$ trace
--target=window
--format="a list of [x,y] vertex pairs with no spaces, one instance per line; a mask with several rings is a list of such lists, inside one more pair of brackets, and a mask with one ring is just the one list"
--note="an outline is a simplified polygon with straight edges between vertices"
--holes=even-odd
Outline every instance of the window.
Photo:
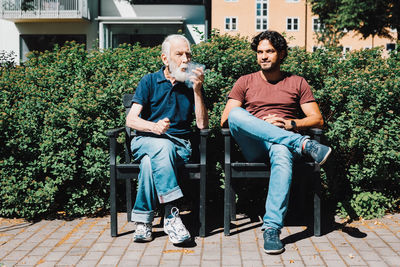
[[343,48],[343,54],[345,55],[349,52],[351,51],[351,47],[346,46],[344,47]]
[[289,31],[298,31],[299,29],[299,19],[297,18],[287,18],[286,30],[287,29]]
[[60,46],[64,45],[66,41],[74,41],[81,44],[86,44],[86,35],[20,35],[20,58],[22,63],[27,60],[26,53],[33,51],[37,51],[42,52],[46,50],[52,50],[56,44]]
[[232,31],[237,30],[237,17],[226,17],[225,20],[225,30],[229,30]]
[[256,30],[260,31],[261,30],[267,30],[267,25],[268,7],[268,1],[266,0],[256,0]]
[[386,46],[386,50],[391,51],[395,50],[396,46],[396,44],[394,43],[387,43]]
[[318,18],[313,18],[312,20],[313,26],[313,30],[314,32],[318,32],[321,31],[321,24]]
[[203,4],[203,0],[133,0],[132,3],[134,5],[139,5],[158,4],[179,4],[196,5],[201,5]]

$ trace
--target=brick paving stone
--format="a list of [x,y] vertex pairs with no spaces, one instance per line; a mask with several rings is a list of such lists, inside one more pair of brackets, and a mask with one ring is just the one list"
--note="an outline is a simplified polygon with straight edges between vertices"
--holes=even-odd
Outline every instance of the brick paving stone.
[[326,266],[329,267],[341,267],[346,266],[345,262],[341,260],[329,260],[325,261]]
[[32,266],[36,264],[42,257],[40,256],[29,256],[29,255],[25,257],[20,260],[17,264],[18,265]]
[[90,249],[90,251],[100,251],[104,252],[105,251],[109,248],[110,244],[108,243],[95,243]]
[[376,261],[372,260],[370,261],[366,261],[367,265],[373,267],[387,267],[390,266],[385,263],[386,262],[380,261]]
[[51,251],[53,252],[49,252],[46,256],[44,256],[43,260],[48,261],[59,261],[65,254],[65,252],[57,252]]
[[261,260],[243,260],[243,266],[246,267],[256,267],[263,266],[263,264]]
[[183,250],[175,250],[173,251],[163,251],[162,256],[162,260],[177,260],[179,261],[182,256],[183,252]]
[[212,267],[219,267],[221,266],[221,262],[218,260],[202,260],[201,265],[201,266]]
[[202,260],[208,260],[206,261],[215,260],[220,260],[221,256],[219,251],[204,251],[203,253]]
[[82,260],[78,262],[75,266],[78,267],[85,267],[96,266],[96,265],[98,261],[96,260]]
[[158,265],[160,261],[160,257],[154,256],[150,257],[142,257],[140,261],[139,260],[139,265],[142,266],[150,265],[151,266],[156,266]]
[[318,255],[311,255],[309,256],[302,256],[302,259],[304,263],[308,266],[310,265],[319,266],[323,266],[324,264],[322,258]]
[[45,262],[41,262],[36,265],[36,266],[41,267],[52,267],[56,265],[56,262],[48,261],[43,261]]
[[[16,260],[12,261],[13,260],[2,260],[1,263],[2,264],[7,267],[10,266],[16,266],[17,262]],[[2,267],[4,266],[2,266],[0,265]]]
[[79,261],[81,257],[79,256],[65,256],[56,264],[59,265],[70,265],[68,266],[74,265]]
[[119,261],[121,257],[119,256],[103,256],[100,261],[99,264],[100,265],[112,265],[116,266]]
[[27,255],[29,251],[22,251],[16,250],[14,251],[13,251],[4,258],[3,257],[2,262],[9,261],[17,261],[21,259]]
[[42,256],[47,254],[51,249],[51,247],[38,247],[34,248],[30,253],[29,251],[29,255],[34,256]]
[[242,257],[241,259],[240,255],[230,255],[228,256],[222,256],[222,265],[241,265]]
[[[128,260],[122,260],[118,263],[118,267],[127,267],[138,266],[138,261]],[[91,266],[90,264],[89,266]],[[87,265],[86,267],[88,267]]]
[[111,256],[122,256],[125,252],[125,248],[121,247],[115,247],[111,246],[113,247],[108,248],[104,255]]
[[374,251],[366,251],[368,252],[363,251],[359,251],[359,253],[362,259],[364,259],[366,261],[373,261],[382,260],[380,256]]
[[181,265],[184,266],[199,266],[201,261],[201,256],[197,255],[183,255],[181,261]]
[[176,267],[180,266],[180,262],[178,261],[162,260],[161,259],[159,266],[168,267]]
[[300,254],[300,255],[305,256],[310,256],[319,254],[319,250],[315,249],[315,247],[311,246],[301,246],[297,249]]
[[400,266],[400,257],[398,256],[382,256],[382,257],[385,262],[386,263],[390,266],[396,267]]
[[320,252],[321,257],[326,261],[327,260],[342,260],[342,257],[335,251],[333,252]]

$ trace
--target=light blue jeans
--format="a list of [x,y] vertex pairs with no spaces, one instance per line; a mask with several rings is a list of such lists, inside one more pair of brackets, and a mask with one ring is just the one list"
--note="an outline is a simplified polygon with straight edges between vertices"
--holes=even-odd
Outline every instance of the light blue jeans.
[[267,200],[265,204],[265,214],[263,218],[262,230],[271,227],[280,230],[283,226],[283,221],[287,210],[292,176],[292,171],[293,161],[301,156],[302,152],[302,144],[308,137],[279,128],[252,115],[247,111],[239,107],[231,109],[228,119],[230,130],[232,135],[239,145],[243,154],[248,161],[253,162],[261,162],[270,161],[271,170]]
[[136,222],[151,223],[154,217],[154,208],[158,197],[159,203],[167,203],[175,200],[181,198],[183,194],[177,182],[177,168],[189,160],[192,151],[190,141],[172,136],[168,134],[164,134],[159,137],[143,136],[137,136],[132,140],[131,145],[134,161],[140,161],[140,172],[138,178],[138,186],[136,200],[132,212],[132,221]]

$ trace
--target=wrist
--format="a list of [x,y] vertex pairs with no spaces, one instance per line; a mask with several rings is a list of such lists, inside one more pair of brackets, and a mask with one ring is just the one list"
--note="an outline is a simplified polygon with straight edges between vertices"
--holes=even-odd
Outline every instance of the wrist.
[[291,126],[291,130],[297,130],[297,125],[295,121],[293,120],[290,121]]

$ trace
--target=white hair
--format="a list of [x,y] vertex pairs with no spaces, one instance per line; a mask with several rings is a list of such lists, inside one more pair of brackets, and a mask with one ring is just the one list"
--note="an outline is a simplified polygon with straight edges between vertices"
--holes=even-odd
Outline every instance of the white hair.
[[162,52],[167,58],[168,59],[170,58],[170,54],[171,42],[172,40],[179,39],[183,40],[187,42],[189,49],[190,47],[190,43],[188,39],[184,36],[179,34],[170,34],[172,35],[168,35],[164,40],[162,44]]

